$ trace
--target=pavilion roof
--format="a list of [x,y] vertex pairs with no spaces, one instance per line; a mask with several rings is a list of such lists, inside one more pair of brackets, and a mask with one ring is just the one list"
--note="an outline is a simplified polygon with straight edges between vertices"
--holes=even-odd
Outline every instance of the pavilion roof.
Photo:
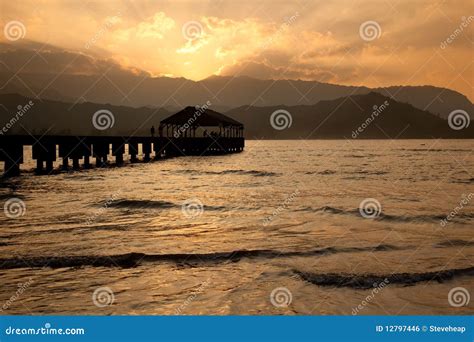
[[177,113],[170,116],[162,120],[160,124],[168,124],[183,125],[187,123],[190,127],[197,126],[236,126],[243,127],[243,124],[225,115],[209,109],[199,108],[188,106],[182,110]]

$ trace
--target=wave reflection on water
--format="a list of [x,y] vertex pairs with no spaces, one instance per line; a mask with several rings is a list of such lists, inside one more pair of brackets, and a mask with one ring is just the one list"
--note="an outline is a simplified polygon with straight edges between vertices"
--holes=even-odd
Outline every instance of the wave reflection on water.
[[[21,297],[9,307],[8,313],[91,314],[175,314],[178,307],[181,314],[347,314],[364,299],[372,283],[386,278],[390,281],[377,298],[364,312],[368,314],[472,314],[472,307],[457,308],[454,313],[445,298],[454,285],[473,289],[474,245],[472,241],[473,202],[460,206],[463,196],[474,192],[470,170],[474,170],[471,141],[411,141],[304,141],[249,141],[243,154],[209,157],[189,157],[69,173],[59,172],[50,176],[35,176],[31,173],[0,183],[0,201],[17,198],[25,203],[26,214],[18,218],[0,217],[0,274],[3,280],[0,303],[9,299],[19,283],[31,277],[32,283]],[[91,301],[92,292],[102,285],[114,290],[116,303],[99,310]],[[293,295],[292,305],[286,308],[275,308],[269,300],[270,293],[277,287],[286,287]],[[363,199],[377,199],[381,210],[372,218],[363,218],[358,208]],[[207,284],[191,305],[182,308],[184,301],[203,284]],[[456,213],[444,227],[440,224],[454,209]],[[25,167],[34,168],[34,162],[26,160]]]

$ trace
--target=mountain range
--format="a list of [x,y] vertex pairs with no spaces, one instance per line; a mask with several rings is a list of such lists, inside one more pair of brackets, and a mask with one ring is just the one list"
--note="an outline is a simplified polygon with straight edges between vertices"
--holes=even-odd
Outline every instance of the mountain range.
[[445,118],[454,110],[461,109],[473,114],[474,106],[466,96],[449,89],[430,86],[398,86],[382,88],[374,88],[338,85],[313,81],[291,80],[261,80],[244,76],[238,77],[213,76],[201,81],[194,81],[183,78],[155,77],[125,73],[113,74],[109,76],[64,74],[56,75],[45,73],[15,73],[0,72],[0,84],[6,84],[0,91],[0,93],[16,93],[29,97],[35,97],[39,94],[41,98],[74,103],[89,102],[137,107],[147,106],[165,108],[173,112],[190,105],[198,105],[210,101],[215,110],[223,112],[239,106],[284,106],[314,105],[320,101],[331,100],[343,97],[367,94],[374,91],[400,102],[408,103],[419,109],[424,110]]
[[[230,115],[245,124],[247,137],[278,138],[340,138],[353,136],[353,131],[372,116],[373,106],[379,106],[387,101],[389,105],[356,136],[361,138],[426,137],[472,137],[473,126],[458,131],[450,129],[446,120],[451,112],[461,109],[470,115],[474,112],[474,106],[466,96],[450,89],[431,86],[398,86],[375,88],[342,85],[302,80],[265,80],[242,76],[212,76],[200,81],[169,77],[155,77],[140,69],[125,68],[113,60],[100,58],[80,52],[69,51],[53,46],[41,45],[35,42],[27,41],[16,44],[0,43],[0,118],[5,124],[14,114],[17,107],[31,100],[35,105],[9,132],[21,131],[38,132],[52,131],[59,134],[95,134],[99,133],[91,125],[91,117],[96,110],[107,109],[115,114],[115,126],[103,134],[147,134],[151,125],[157,125],[161,119],[186,107],[210,103],[210,109]],[[271,113],[282,109],[290,113],[293,124],[285,130],[275,130],[270,124]]]
[[[454,130],[449,127],[447,120],[417,108],[409,104],[399,102],[375,92],[368,94],[356,95],[321,101],[313,105],[255,107],[257,106],[241,106],[225,112],[225,114],[245,124],[245,138],[264,139],[327,139],[360,138],[385,139],[406,138],[474,138],[474,125],[460,130]],[[31,100],[32,105],[5,134],[32,134],[99,135],[148,135],[151,125],[157,127],[162,119],[174,113],[162,108],[141,107],[137,108],[87,102],[75,104],[60,101],[31,99],[17,94],[2,94],[0,98],[0,121],[4,125],[11,120],[20,105],[24,108]],[[114,126],[105,131],[96,130],[92,122],[93,113],[105,109],[114,114]],[[278,127],[278,120],[271,117],[274,112],[286,115],[289,120]]]

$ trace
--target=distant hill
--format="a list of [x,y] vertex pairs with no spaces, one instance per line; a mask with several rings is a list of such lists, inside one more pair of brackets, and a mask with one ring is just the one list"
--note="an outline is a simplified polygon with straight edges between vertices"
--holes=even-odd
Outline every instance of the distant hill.
[[372,89],[365,87],[345,86],[312,81],[290,80],[262,80],[245,77],[226,77],[214,76],[198,82],[182,78],[152,77],[124,72],[111,74],[106,77],[69,74],[27,73],[20,73],[18,78],[9,72],[0,72],[0,84],[6,84],[0,91],[0,93],[16,93],[31,97],[39,93],[41,98],[71,102],[84,101],[98,103],[108,103],[133,107],[151,106],[178,109],[187,105],[197,105],[210,101],[216,110],[223,111],[243,105],[262,106],[285,106],[313,105],[320,101],[337,99],[341,97],[368,94],[373,90],[401,102],[406,102],[421,110],[426,110],[445,118],[454,110],[461,109],[474,114],[474,106],[464,95],[452,90],[429,86],[404,86]]
[[[450,128],[447,121],[428,112],[416,108],[409,104],[401,103],[375,92],[367,94],[345,97],[327,101],[321,101],[315,105],[307,106],[278,106],[264,107],[244,106],[231,110],[225,113],[245,124],[246,137],[273,139],[297,139],[301,138],[314,139],[339,139],[355,137],[364,139],[415,138],[474,138],[474,125],[462,130],[456,131]],[[281,130],[274,129],[271,124],[271,114],[278,110],[285,110],[290,113],[292,122],[291,127]],[[378,111],[373,109],[377,105]],[[357,132],[360,127],[361,132]]]
[[415,107],[439,115],[440,117],[447,118],[452,111],[457,109],[461,109],[469,113],[471,116],[474,115],[474,106],[467,97],[455,91],[449,89],[430,86],[391,86],[393,87],[379,88],[373,90],[389,97],[392,97],[399,102],[409,103]]
[[[15,94],[0,94],[0,129],[16,115],[19,106],[24,107],[30,100],[34,103],[9,130],[7,134],[36,134],[41,135],[48,131],[48,134],[81,135],[128,135],[136,131],[136,135],[148,135],[152,125],[157,126],[162,119],[172,114],[164,109],[159,109],[147,107],[135,108],[107,104],[85,103],[73,104],[59,101],[31,99]],[[112,112],[115,120],[114,126],[106,131],[99,131],[93,126],[92,119],[95,112],[104,109]]]
[[[276,106],[266,107],[244,106],[233,109],[224,113],[245,124],[245,134],[247,138],[286,139],[298,139],[302,138],[313,139],[321,138],[336,139],[350,138],[354,135],[358,138],[388,139],[389,138],[474,138],[474,125],[459,131],[452,130],[446,121],[428,112],[420,110],[408,104],[400,103],[378,93],[372,92],[368,94],[344,97],[333,100],[323,101],[311,106]],[[60,101],[30,99],[16,94],[0,95],[0,125],[4,126],[15,114],[20,106],[24,106],[31,100],[34,105],[9,129],[8,134],[43,134],[100,135],[148,135],[151,125],[158,126],[160,121],[173,113],[166,110],[147,107],[136,108],[106,104],[87,103],[72,104]],[[92,118],[95,112],[104,109],[111,111],[115,120],[114,127],[105,131],[100,131],[93,127]],[[272,113],[282,109],[289,112],[292,120],[291,127],[281,130],[273,129],[270,120]],[[359,126],[362,131],[358,131]]]
[[62,48],[33,41],[23,40],[14,43],[0,42],[0,94],[18,93],[24,96],[73,103],[88,102],[140,108],[146,106],[164,108],[171,112],[177,111],[189,105],[201,105],[210,101],[214,110],[225,111],[241,106],[289,106],[314,105],[320,101],[333,100],[343,97],[368,94],[373,91],[392,98],[397,101],[407,103],[445,118],[454,110],[462,109],[474,116],[474,106],[465,95],[449,89],[430,86],[397,86],[373,89],[361,86],[351,86],[323,83],[317,81],[257,79],[245,76],[213,76],[200,81],[194,81],[183,78],[154,77],[146,71],[134,68],[125,68],[112,59],[104,59],[92,54],[66,50]]

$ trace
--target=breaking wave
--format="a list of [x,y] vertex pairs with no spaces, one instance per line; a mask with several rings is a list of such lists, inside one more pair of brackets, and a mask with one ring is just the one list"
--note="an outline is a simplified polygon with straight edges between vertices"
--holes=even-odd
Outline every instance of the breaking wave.
[[61,256],[39,257],[28,257],[5,259],[0,259],[0,269],[30,268],[47,267],[56,268],[89,266],[98,267],[135,267],[146,262],[170,262],[180,264],[192,263],[194,264],[236,262],[243,258],[265,259],[295,257],[302,257],[319,256],[340,253],[369,252],[385,251],[405,249],[400,247],[389,245],[376,245],[378,246],[358,247],[331,247],[305,251],[250,250],[239,250],[228,252],[200,253],[153,254],[135,253],[131,253],[116,255],[99,256],[95,255],[81,256]]
[[[441,220],[446,218],[446,214],[432,215],[396,215],[384,214],[383,212],[374,220],[379,220],[395,222],[417,222],[421,223],[426,222],[438,222]],[[309,207],[298,209],[296,211],[306,211],[327,213],[337,215],[349,215],[354,216],[361,217],[358,209],[349,209],[349,210],[337,208],[329,206],[322,206],[324,207],[314,208]],[[467,219],[466,220],[474,218],[474,213],[459,213],[450,221],[459,221],[463,219]]]
[[305,281],[319,286],[348,287],[358,289],[368,289],[373,287],[382,282],[389,284],[393,284],[412,285],[419,282],[434,281],[442,282],[460,276],[474,276],[474,267],[470,267],[468,268],[444,270],[420,273],[401,273],[381,275],[365,274],[367,275],[341,274],[332,273],[322,274],[317,274],[306,272],[302,272],[297,270],[293,270],[294,274]]

